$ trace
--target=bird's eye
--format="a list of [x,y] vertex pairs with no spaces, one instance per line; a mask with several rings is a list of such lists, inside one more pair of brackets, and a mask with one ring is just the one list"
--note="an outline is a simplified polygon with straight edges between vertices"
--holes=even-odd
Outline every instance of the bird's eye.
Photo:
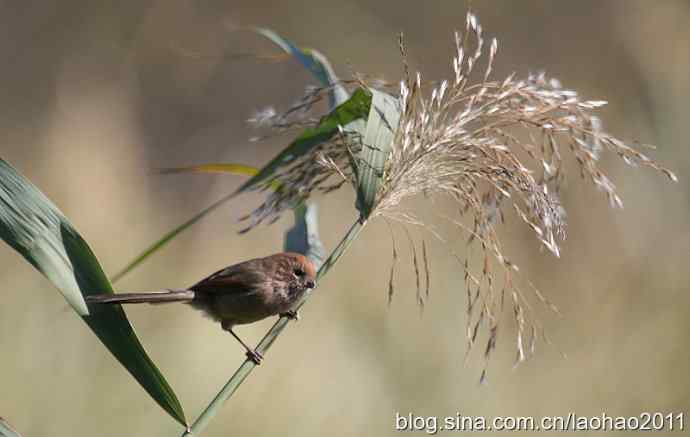
[[301,277],[305,275],[305,271],[300,268],[295,268],[293,271],[294,275],[298,277]]

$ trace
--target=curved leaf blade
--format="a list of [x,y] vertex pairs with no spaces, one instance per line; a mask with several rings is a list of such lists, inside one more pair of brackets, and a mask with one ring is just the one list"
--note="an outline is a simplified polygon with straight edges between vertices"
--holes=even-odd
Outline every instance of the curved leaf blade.
[[254,31],[272,41],[287,53],[291,55],[299,62],[325,87],[330,87],[331,91],[329,95],[330,107],[332,109],[343,103],[350,97],[348,93],[340,83],[330,63],[325,56],[316,50],[307,48],[300,48],[295,45],[289,40],[284,38],[272,30],[265,28],[254,28]]
[[137,337],[123,310],[118,306],[99,306],[88,308],[83,300],[85,295],[113,292],[112,287],[91,249],[61,212],[43,193],[5,161],[0,158],[0,237],[50,280],[60,291],[102,342],[157,403],[177,421],[186,427],[186,421],[182,407],[174,392],[146,352]]
[[[219,200],[169,232],[150,246],[111,278],[114,283],[126,275],[182,232],[237,194],[249,190],[272,175],[277,168],[290,162],[294,153],[300,156],[315,146],[328,139],[337,131],[337,123],[334,130],[332,124],[328,127],[321,125],[315,129],[304,133],[257,174],[255,168],[238,164],[217,163],[167,169],[163,169],[163,173],[220,173],[243,174],[254,176],[236,192]],[[371,101],[364,101],[367,93],[359,90],[351,97],[340,83],[330,63],[324,55],[313,49],[301,49],[272,30],[264,28],[254,28],[253,30],[272,41],[288,54],[296,58],[324,86],[331,87],[330,97],[330,105],[338,120],[343,127],[353,120],[346,115],[350,107],[361,103],[363,107],[361,113],[355,114],[355,119],[363,118],[367,112]],[[362,130],[363,122],[359,121],[357,131]],[[272,184],[272,189],[278,189],[278,184]],[[344,106],[339,112],[338,105]]]
[[82,316],[88,315],[89,311],[77,284],[73,270],[61,241],[60,226],[65,219],[57,207],[34,186],[14,170],[8,163],[0,158],[0,237],[5,241],[55,285],[75,311]]
[[[294,226],[285,233],[284,251],[294,252],[303,254],[312,260],[318,268],[325,258],[325,248],[320,240],[318,232],[318,209],[315,203],[301,203],[294,208]],[[257,175],[258,169],[244,165],[232,163],[210,163],[199,165],[162,169],[161,173],[165,174],[182,173],[219,173]],[[272,189],[278,189],[280,185],[277,181],[272,185]]]
[[137,256],[116,274],[112,276],[111,280],[114,284],[141,264],[152,255],[160,250],[181,233],[199,221],[211,212],[235,196],[235,192],[225,196],[202,210],[186,221],[171,230],[165,234],[158,240],[145,249],[142,253]]
[[251,190],[268,179],[280,168],[291,163],[310,152],[313,148],[328,140],[338,132],[339,126],[345,126],[368,115],[371,104],[371,93],[359,87],[353,94],[352,97],[322,118],[316,127],[307,129],[286,148],[275,157],[254,176],[237,190],[237,194]]
[[[115,283],[165,246],[176,237],[210,213],[235,196],[236,192],[225,196],[202,210],[189,219],[168,232],[138,255],[116,274],[112,276],[111,281]],[[224,173],[236,175],[242,175],[253,176],[258,173],[258,169],[254,167],[235,163],[212,163],[208,164],[162,169],[161,174],[190,173]],[[275,183],[274,190],[279,186]]]
[[357,196],[356,205],[363,218],[367,219],[375,206],[376,198],[381,182],[386,161],[391,150],[393,138],[397,129],[400,116],[400,108],[397,98],[385,93],[372,89],[372,103],[363,138],[363,145],[356,165],[357,185]]
[[294,252],[303,254],[313,262],[318,270],[325,260],[326,254],[325,247],[320,239],[318,229],[318,209],[316,204],[311,202],[306,204],[301,204],[294,209],[294,217],[295,222],[292,228],[285,233],[284,250],[287,252]]

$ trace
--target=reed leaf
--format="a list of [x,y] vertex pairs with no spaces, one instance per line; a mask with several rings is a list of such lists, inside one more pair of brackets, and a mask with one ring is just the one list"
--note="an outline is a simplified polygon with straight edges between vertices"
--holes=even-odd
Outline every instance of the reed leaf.
[[[324,55],[315,50],[307,48],[300,48],[270,29],[262,28],[255,28],[254,31],[270,40],[296,59],[325,87],[329,87],[330,108],[335,110],[337,106],[345,103],[350,99],[350,95],[341,84],[330,63]],[[236,195],[238,193],[233,193],[220,199],[170,231],[138,255],[111,278],[112,282],[117,282],[151,256],[161,249],[180,234]],[[165,169],[161,173],[182,173],[186,172],[199,173],[225,173],[255,176],[257,171],[254,167],[231,163],[213,163],[202,165]],[[268,177],[273,173],[265,167],[261,179]],[[295,140],[300,144],[304,145],[309,136],[301,139]],[[291,151],[277,157],[283,159],[290,153],[294,153],[296,146]],[[358,96],[353,103],[359,102],[363,96]],[[271,188],[277,189],[278,184],[271,184]],[[346,107],[341,113],[348,112]],[[345,122],[349,117],[344,117]],[[288,149],[295,145],[291,144]]]
[[332,109],[348,100],[349,94],[340,82],[333,69],[330,63],[325,56],[316,50],[308,48],[300,48],[295,45],[289,40],[282,37],[272,30],[264,28],[255,28],[254,31],[272,41],[287,53],[291,55],[299,62],[319,81],[322,86],[330,88],[329,95],[330,108]]
[[356,205],[363,218],[368,218],[375,205],[384,170],[385,164],[391,150],[391,144],[398,126],[400,115],[400,105],[395,97],[371,88],[372,102],[363,138],[363,144],[355,166],[357,187],[357,198]]
[[327,141],[339,132],[340,128],[348,125],[354,121],[361,119],[369,115],[372,97],[370,92],[359,87],[347,101],[341,104],[328,114],[322,118],[316,127],[308,128],[265,166],[254,176],[237,190],[237,194],[257,188],[264,182],[270,179],[279,169],[296,161],[300,158],[308,154],[316,147]]
[[117,282],[141,264],[151,256],[160,250],[181,233],[186,230],[236,195],[232,193],[224,196],[199,212],[186,221],[169,231],[138,255],[123,268],[111,278],[112,283]]
[[5,161],[0,158],[0,237],[46,277],[55,286],[101,341],[159,405],[179,423],[186,425],[186,419],[181,405],[174,392],[146,352],[137,337],[123,310],[118,306],[104,306],[88,308],[84,300],[86,295],[114,292],[93,252],[67,219],[43,193]]
[[320,239],[318,229],[318,209],[316,203],[311,202],[298,205],[294,210],[294,224],[292,228],[285,233],[284,251],[289,252],[294,252],[303,254],[313,262],[317,269],[322,265],[326,255],[324,246]]
[[159,169],[159,174],[195,173],[218,173],[238,175],[254,176],[259,171],[256,167],[233,163],[207,163],[209,164],[204,164],[188,166]]

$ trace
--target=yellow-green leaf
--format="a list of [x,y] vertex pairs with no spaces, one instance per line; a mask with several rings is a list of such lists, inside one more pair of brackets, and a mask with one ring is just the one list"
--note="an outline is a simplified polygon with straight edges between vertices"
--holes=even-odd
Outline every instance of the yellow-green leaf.
[[233,163],[210,163],[206,164],[161,169],[160,174],[189,173],[224,173],[236,175],[244,175],[251,176],[255,175],[259,170],[255,167]]
[[[254,176],[260,171],[255,167],[233,163],[208,163],[199,165],[185,166],[181,167],[165,168],[160,170],[161,174],[192,173],[218,173],[236,175]],[[279,181],[275,181],[271,184],[271,188],[275,190],[279,189],[280,185]]]

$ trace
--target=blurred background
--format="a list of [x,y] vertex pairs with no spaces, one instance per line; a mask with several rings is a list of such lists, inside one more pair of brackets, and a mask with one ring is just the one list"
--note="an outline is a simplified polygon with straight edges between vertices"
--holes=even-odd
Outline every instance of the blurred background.
[[[635,170],[608,155],[603,166],[617,184],[626,209],[611,211],[605,198],[572,169],[563,201],[569,214],[569,235],[559,260],[540,251],[532,232],[510,214],[502,235],[520,270],[562,310],[562,319],[542,309],[538,313],[554,344],[539,343],[534,357],[514,369],[515,329],[510,310],[505,313],[496,351],[489,363],[487,384],[479,385],[484,344],[476,348],[465,366],[465,296],[462,271],[447,247],[428,238],[432,277],[431,297],[422,315],[415,302],[414,276],[403,230],[397,228],[400,261],[393,304],[386,305],[392,242],[384,222],[373,222],[325,280],[302,312],[302,320],[288,329],[203,435],[394,436],[394,413],[443,416],[462,415],[637,415],[643,411],[688,412],[690,405],[690,321],[689,317],[690,169],[688,106],[690,99],[690,4],[686,1],[491,1],[473,4],[487,36],[499,37],[495,78],[544,70],[588,98],[609,100],[601,114],[607,130],[620,137],[658,145],[650,155],[679,174],[678,185],[648,169]],[[396,34],[404,31],[411,68],[428,79],[449,77],[453,31],[463,27],[466,5],[463,1],[337,1],[189,0],[102,2],[0,1],[0,155],[39,186],[68,216],[112,275],[159,236],[242,183],[239,177],[219,175],[156,175],[155,168],[224,161],[261,165],[290,141],[288,136],[252,144],[245,120],[268,104],[285,110],[313,80],[295,61],[271,62],[242,55],[280,53],[271,43],[251,33],[228,31],[233,26],[257,25],[270,28],[300,45],[315,47],[327,55],[342,78],[357,71],[398,81],[402,73]],[[0,414],[26,436],[99,435],[174,436],[182,431],[118,364],[46,280],[5,244],[0,247],[0,346]],[[240,346],[217,326],[183,305],[126,308],[142,342],[177,392],[190,419],[195,418],[244,358]],[[116,285],[122,291],[186,286],[223,266],[280,250],[291,217],[239,236],[237,220],[259,203],[260,197],[247,194],[206,218]],[[346,188],[321,200],[320,231],[327,248],[335,246],[355,217],[352,191]],[[242,337],[256,344],[273,320],[238,328]],[[463,237],[450,233],[452,250],[464,253]]]

